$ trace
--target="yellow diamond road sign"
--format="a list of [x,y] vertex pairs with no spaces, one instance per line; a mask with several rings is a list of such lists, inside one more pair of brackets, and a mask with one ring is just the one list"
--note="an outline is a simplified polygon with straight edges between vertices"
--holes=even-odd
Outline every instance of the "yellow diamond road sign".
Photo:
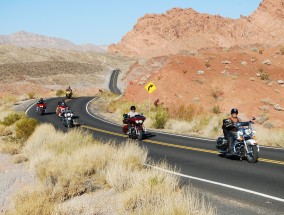
[[156,88],[156,86],[151,82],[150,82],[145,86],[145,90],[146,89],[148,93],[152,93]]

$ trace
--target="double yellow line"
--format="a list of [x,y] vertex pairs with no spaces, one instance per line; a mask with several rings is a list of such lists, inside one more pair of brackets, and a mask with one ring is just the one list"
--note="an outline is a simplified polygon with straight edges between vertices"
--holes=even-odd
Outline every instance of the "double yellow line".
[[[153,144],[161,145],[164,146],[177,148],[184,149],[188,150],[201,152],[213,154],[219,154],[219,152],[212,150],[210,150],[198,148],[193,147],[185,146],[163,142],[153,140],[145,139],[147,140],[143,140],[143,142],[147,142]],[[100,132],[116,136],[125,137],[123,138],[127,137],[123,134],[120,134],[115,132],[111,132],[106,130],[96,128],[89,126],[83,125],[80,127],[83,127],[91,130]],[[259,161],[269,163],[284,165],[284,162],[282,161],[273,160],[261,158],[259,158]]]

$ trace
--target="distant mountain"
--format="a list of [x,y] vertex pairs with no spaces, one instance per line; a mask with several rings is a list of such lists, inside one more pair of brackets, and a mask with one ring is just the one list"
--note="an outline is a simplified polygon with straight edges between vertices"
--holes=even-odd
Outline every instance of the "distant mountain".
[[199,13],[190,8],[186,9],[175,8],[170,10],[163,14],[148,14],[139,19],[137,23],[132,30],[125,35],[119,43],[110,45],[108,51],[115,53],[121,53],[130,56],[136,56],[151,57],[170,54],[175,54],[187,51],[195,51],[204,48],[226,47],[239,46],[247,46],[257,44],[265,46],[271,46],[284,45],[284,0],[263,0],[256,11],[247,17],[242,16],[238,19],[231,19],[222,17],[218,15],[212,15]]
[[24,31],[20,31],[13,34],[7,35],[0,35],[0,44],[5,44],[19,46],[29,48],[27,47],[46,48],[51,48],[65,50],[72,50],[85,52],[90,51],[98,52],[102,53],[106,52],[107,48],[107,46],[98,46],[91,44],[87,44],[77,45],[73,43],[70,41],[64,39],[53,37],[49,37],[32,33]]

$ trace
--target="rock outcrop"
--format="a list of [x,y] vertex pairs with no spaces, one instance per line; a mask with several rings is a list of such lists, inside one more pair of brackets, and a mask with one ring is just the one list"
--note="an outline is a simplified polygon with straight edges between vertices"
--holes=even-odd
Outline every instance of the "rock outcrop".
[[170,10],[163,14],[149,14],[139,19],[137,23],[132,30],[125,35],[119,43],[110,45],[108,51],[115,53],[121,53],[130,56],[135,56],[150,57],[159,56],[167,54],[174,54],[195,51],[204,48],[243,46],[251,45],[257,43],[263,46],[275,46],[284,44],[284,0],[263,0],[256,11],[247,17],[241,16],[241,19],[232,19],[226,18],[216,15],[212,15],[199,13],[191,9],[185,9],[175,8]]

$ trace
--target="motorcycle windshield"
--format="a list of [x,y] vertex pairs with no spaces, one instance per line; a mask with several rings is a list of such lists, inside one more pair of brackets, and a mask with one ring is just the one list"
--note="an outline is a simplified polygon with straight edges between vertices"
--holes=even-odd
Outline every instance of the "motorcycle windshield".
[[250,122],[237,122],[239,123],[235,123],[237,127],[245,126],[249,126]]

